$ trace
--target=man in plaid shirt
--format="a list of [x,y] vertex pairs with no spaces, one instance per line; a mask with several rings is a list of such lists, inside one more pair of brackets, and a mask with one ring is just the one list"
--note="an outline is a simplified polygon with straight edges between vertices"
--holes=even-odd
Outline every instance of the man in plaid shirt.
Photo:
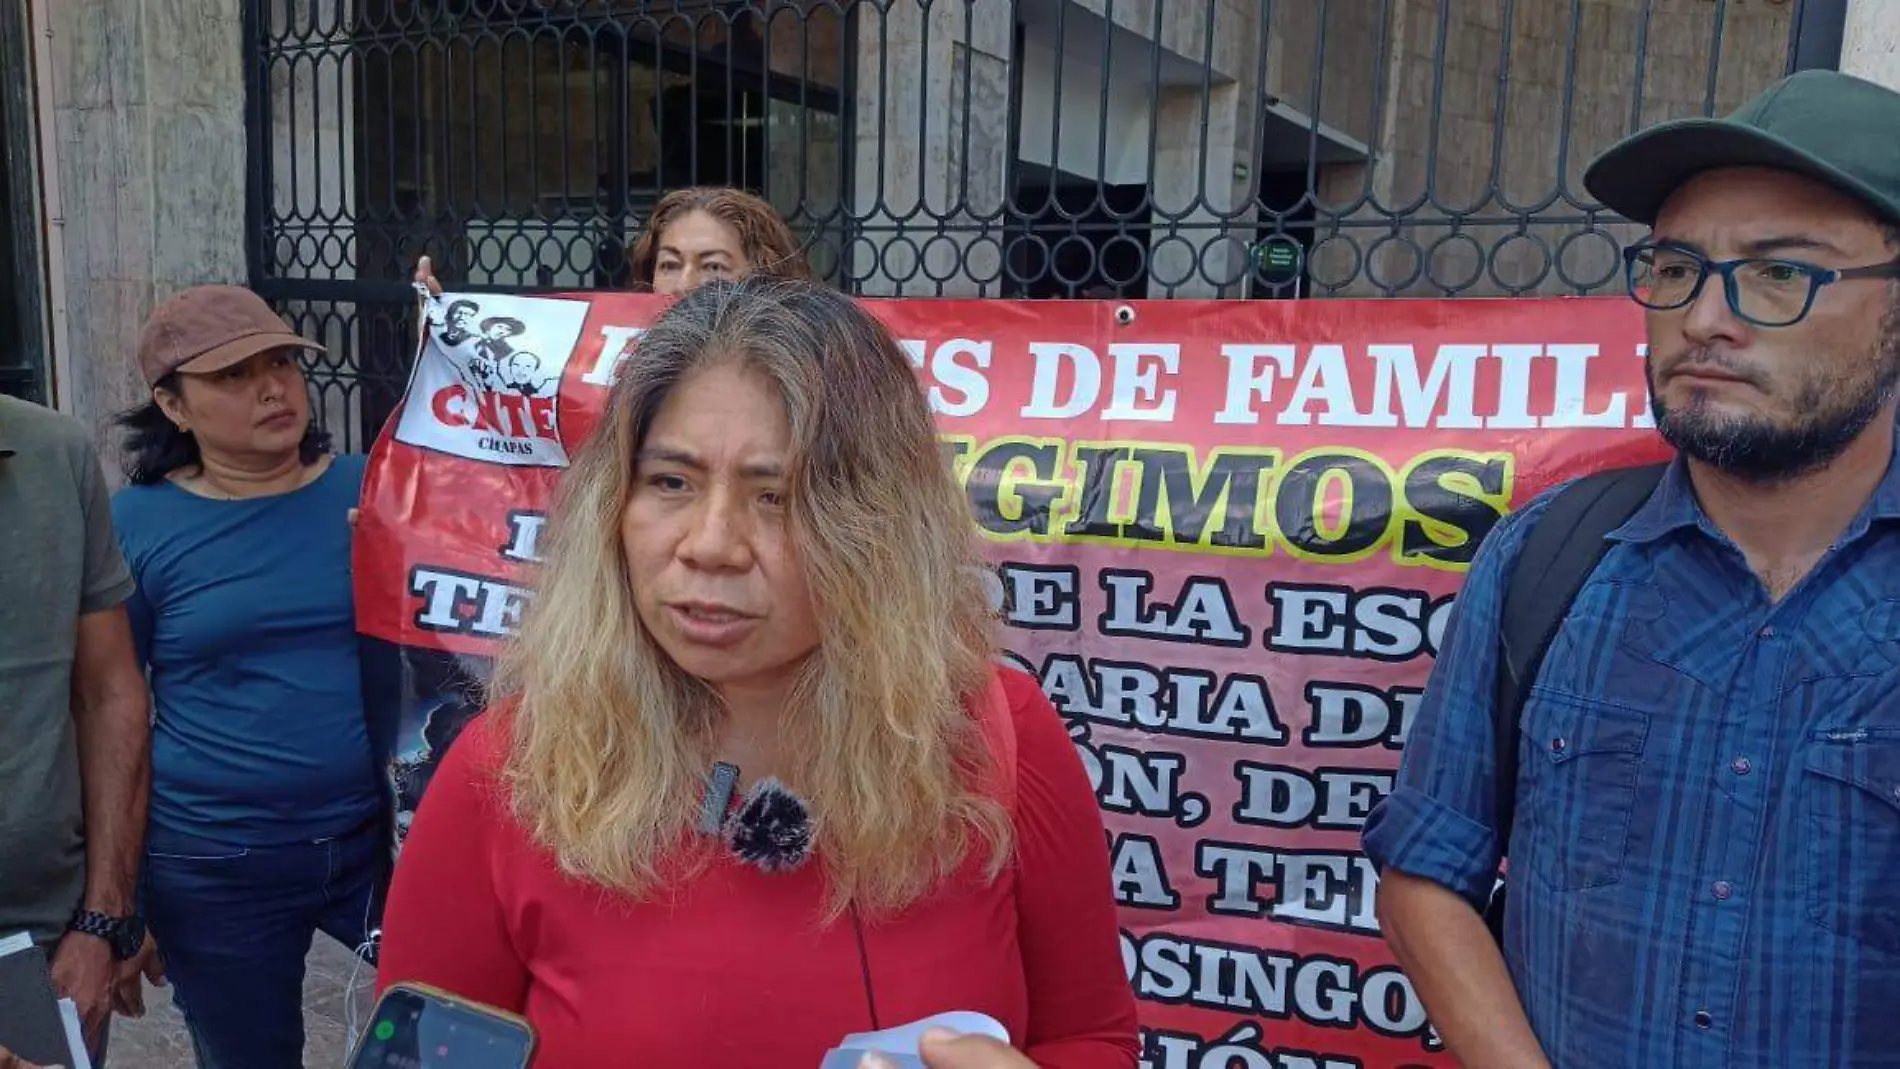
[[[1894,464],[1900,316],[1900,94],[1835,72],[1802,72],[1725,118],[1664,124],[1623,141],[1590,166],[1585,185],[1608,207],[1653,229],[1627,256],[1632,296],[1646,308],[1649,382],[1658,429],[1680,454],[1651,497],[1616,531],[1551,644],[1518,722],[1515,819],[1507,830],[1497,811],[1494,688],[1502,591],[1528,534],[1550,502],[1547,495],[1501,523],[1474,561],[1392,794],[1367,824],[1365,850],[1382,871],[1379,910],[1385,933],[1451,1050],[1467,1067],[1900,1068],[1900,468]],[[1480,917],[1508,834],[1511,894],[1500,948]]]

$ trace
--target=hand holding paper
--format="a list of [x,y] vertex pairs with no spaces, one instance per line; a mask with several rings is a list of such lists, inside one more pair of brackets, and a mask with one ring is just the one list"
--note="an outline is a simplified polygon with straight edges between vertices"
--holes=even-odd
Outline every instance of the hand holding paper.
[[926,1069],[1037,1069],[1028,1058],[1007,1044],[985,1035],[960,1035],[944,1030],[931,1030],[920,1039],[920,1055]]
[[63,997],[71,1000],[76,1006],[88,1045],[97,1040],[112,1012],[117,968],[109,945],[98,937],[69,931],[57,944],[51,962],[51,976],[55,990]]
[[959,1012],[938,1015],[904,1026],[879,1032],[847,1036],[825,1061],[822,1069],[1035,1069],[1034,1064],[1009,1045],[1007,1031],[993,1019],[979,1013]]
[[[1036,1069],[1034,1063],[1008,1045],[985,1035],[960,1035],[946,1030],[936,1029],[927,1033],[920,1039],[918,1060],[925,1069]],[[858,1069],[897,1069],[884,1054],[872,1052],[866,1054]]]

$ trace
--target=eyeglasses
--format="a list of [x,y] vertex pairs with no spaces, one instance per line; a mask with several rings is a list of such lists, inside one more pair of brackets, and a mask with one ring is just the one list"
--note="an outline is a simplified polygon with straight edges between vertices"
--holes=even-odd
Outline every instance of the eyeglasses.
[[1645,243],[1626,248],[1624,252],[1630,295],[1645,308],[1664,311],[1680,309],[1697,301],[1711,272],[1721,276],[1728,307],[1740,318],[1757,326],[1770,328],[1791,326],[1807,317],[1821,288],[1840,281],[1865,278],[1886,279],[1900,278],[1900,259],[1885,264],[1847,269],[1832,269],[1794,260],[1759,257],[1713,262],[1692,251],[1674,245]]

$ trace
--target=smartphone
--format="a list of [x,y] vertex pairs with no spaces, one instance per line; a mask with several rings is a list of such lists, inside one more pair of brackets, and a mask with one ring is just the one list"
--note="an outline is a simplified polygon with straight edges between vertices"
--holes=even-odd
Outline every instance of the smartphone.
[[391,985],[381,997],[349,1063],[349,1069],[529,1069],[536,1043],[532,1027],[521,1017],[419,984],[401,983]]

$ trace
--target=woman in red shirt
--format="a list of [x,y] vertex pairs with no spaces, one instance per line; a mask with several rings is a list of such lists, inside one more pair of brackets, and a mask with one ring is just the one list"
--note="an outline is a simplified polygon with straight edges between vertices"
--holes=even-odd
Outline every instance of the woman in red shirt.
[[959,1010],[986,1013],[1043,1069],[1129,1069],[1136,1064],[1136,1018],[1119,951],[1104,832],[1087,777],[1058,717],[1031,678],[999,669],[972,524],[906,355],[880,323],[847,298],[811,284],[756,278],[698,289],[667,311],[623,368],[604,421],[561,484],[537,599],[491,681],[493,712],[470,726],[438,770],[405,845],[385,918],[380,982],[419,981],[525,1015],[538,1030],[542,1068],[707,1064],[813,1069],[844,1037]]

